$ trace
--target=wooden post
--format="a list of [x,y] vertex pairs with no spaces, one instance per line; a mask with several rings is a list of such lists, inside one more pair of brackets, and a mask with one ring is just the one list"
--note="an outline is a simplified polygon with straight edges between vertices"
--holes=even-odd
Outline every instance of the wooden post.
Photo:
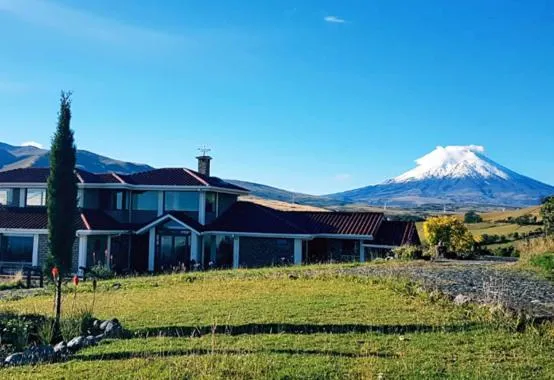
[[27,285],[27,289],[30,289],[31,287],[31,269],[29,268],[27,268],[27,273],[26,280],[27,284],[25,285]]

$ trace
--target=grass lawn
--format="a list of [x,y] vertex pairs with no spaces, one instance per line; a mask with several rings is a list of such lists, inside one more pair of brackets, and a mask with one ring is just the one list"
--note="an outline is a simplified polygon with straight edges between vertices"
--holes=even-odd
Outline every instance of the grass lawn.
[[[70,362],[30,367],[0,369],[0,378],[209,378],[386,378],[550,378],[554,372],[554,326],[528,327],[524,332],[515,332],[515,321],[504,317],[492,317],[487,309],[472,306],[458,307],[447,301],[417,291],[414,287],[387,279],[366,279],[336,276],[331,271],[336,267],[318,268],[323,273],[308,277],[305,271],[313,271],[314,267],[302,268],[231,271],[136,278],[101,282],[94,297],[89,283],[80,283],[76,309],[95,302],[93,313],[100,318],[117,317],[133,334],[133,338],[107,341],[100,345],[82,350]],[[50,314],[52,309],[52,296],[38,296],[18,300],[0,302],[0,311]],[[68,314],[74,307],[72,294],[63,301]],[[200,337],[190,337],[196,328],[203,332]],[[112,286],[115,281],[122,285],[118,290]]]

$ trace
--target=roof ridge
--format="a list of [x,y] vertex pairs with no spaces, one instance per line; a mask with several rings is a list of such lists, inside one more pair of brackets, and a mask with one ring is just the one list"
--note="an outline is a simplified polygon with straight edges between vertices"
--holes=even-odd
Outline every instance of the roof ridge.
[[84,224],[87,229],[87,230],[91,230],[91,227],[85,215],[81,211],[80,215],[81,219],[82,220]]
[[210,186],[209,183],[197,175],[189,169],[186,168],[182,168],[182,170],[196,179],[200,182],[204,184],[206,186]]
[[257,207],[261,208],[263,211],[267,213],[272,215],[290,226],[304,233],[308,233],[308,231],[300,227],[283,216],[283,214],[287,214],[287,211],[278,210],[251,202],[244,202],[246,203],[250,203]]

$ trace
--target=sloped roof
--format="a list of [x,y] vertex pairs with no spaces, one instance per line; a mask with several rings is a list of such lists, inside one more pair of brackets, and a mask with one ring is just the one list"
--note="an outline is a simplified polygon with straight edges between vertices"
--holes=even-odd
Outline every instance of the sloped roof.
[[[0,229],[47,229],[47,209],[44,207],[30,207],[24,208],[2,207],[0,210]],[[136,226],[127,226],[118,222],[105,213],[99,210],[81,210],[75,217],[75,223],[77,230],[123,230],[132,229]]]
[[372,236],[378,228],[383,218],[383,214],[379,213],[322,212],[281,211],[249,202],[236,202],[231,208],[205,229],[211,231],[268,233],[301,234],[311,235],[324,234],[355,235]]
[[372,244],[393,246],[410,245],[417,245],[421,244],[417,229],[414,222],[398,221],[388,221],[384,220],[382,223],[378,231]]
[[[241,187],[234,185],[216,177],[208,177],[190,169],[182,168],[161,168],[127,175],[111,173],[102,173],[96,174],[80,169],[76,169],[76,181],[85,184],[103,184],[118,183],[131,185],[172,186],[210,186],[239,191],[248,191]],[[46,184],[50,172],[49,168],[22,168],[5,171],[0,171],[0,183],[21,183]]]

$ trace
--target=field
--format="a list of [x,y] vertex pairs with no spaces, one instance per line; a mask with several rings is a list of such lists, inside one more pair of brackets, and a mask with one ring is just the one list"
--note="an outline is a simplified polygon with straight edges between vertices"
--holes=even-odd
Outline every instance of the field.
[[[72,294],[66,297],[64,307],[68,314],[73,308],[91,307],[94,298],[94,314],[101,318],[117,317],[132,334],[130,339],[114,340],[80,351],[70,362],[30,367],[0,369],[0,378],[187,378],[384,378],[549,378],[554,372],[554,328],[548,324],[515,332],[516,321],[506,316],[492,315],[489,309],[475,306],[455,306],[449,301],[420,291],[411,284],[392,279],[358,278],[336,275],[337,266],[231,271],[146,277],[100,282],[97,293],[93,295],[90,283],[80,283],[75,307]],[[50,314],[52,309],[51,294],[0,302],[0,311]],[[196,329],[202,334],[193,334]]]

